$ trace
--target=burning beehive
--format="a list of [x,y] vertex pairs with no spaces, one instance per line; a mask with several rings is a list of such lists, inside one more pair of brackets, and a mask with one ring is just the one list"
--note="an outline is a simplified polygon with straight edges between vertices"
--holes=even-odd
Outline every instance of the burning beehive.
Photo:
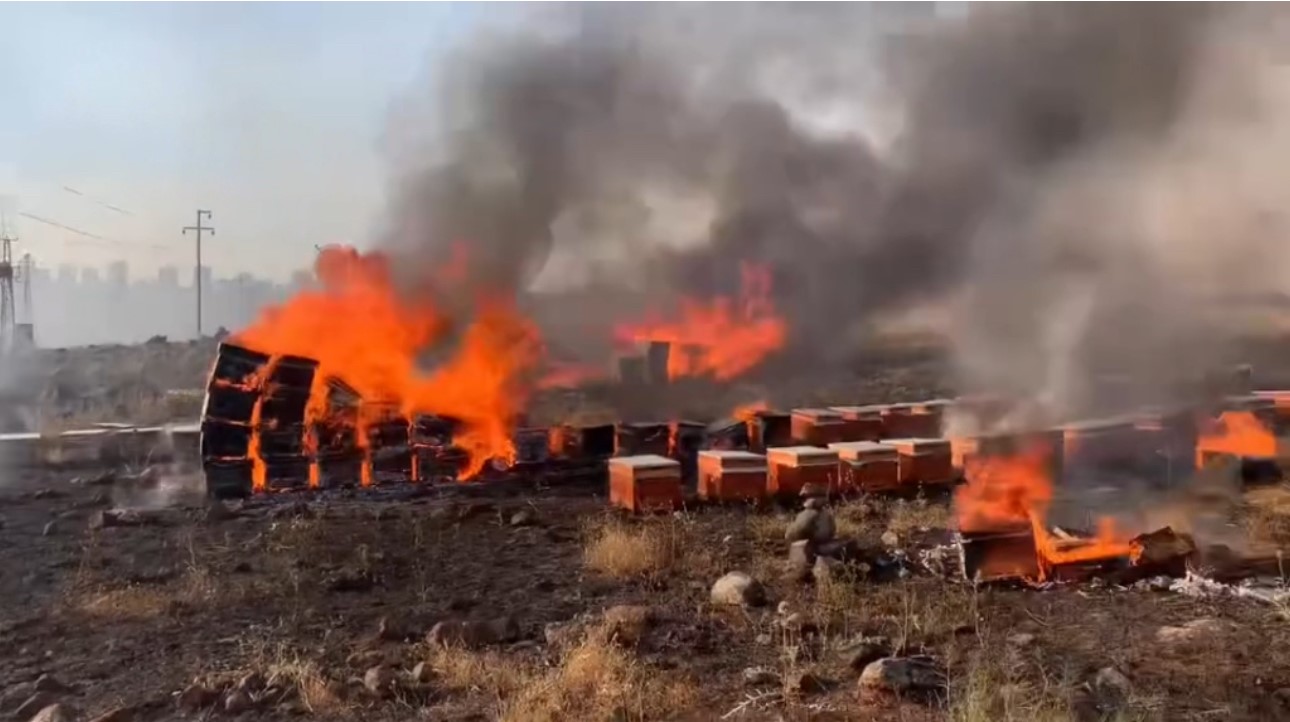
[[843,493],[855,492],[876,493],[894,491],[900,487],[899,470],[899,451],[892,445],[868,441],[831,443],[828,448],[837,452],[839,457],[838,490]]
[[791,415],[770,410],[759,410],[752,413],[747,420],[750,449],[763,453],[773,447],[784,447],[793,444],[793,436]]
[[884,438],[935,438],[941,436],[941,414],[939,410],[924,409],[915,404],[892,404],[882,411]]
[[951,444],[949,440],[933,438],[896,438],[885,440],[883,443],[896,449],[898,453],[898,476],[900,484],[906,486],[940,486],[952,484],[958,477],[953,468]]
[[802,408],[792,410],[790,416],[791,435],[794,442],[807,445],[826,446],[831,443],[851,440],[847,436],[848,427],[844,418],[839,412],[830,409]]
[[619,423],[615,428],[615,454],[622,456],[653,455],[664,456],[669,453],[671,432],[669,423],[633,422],[631,423]]
[[701,499],[712,501],[758,501],[767,496],[768,473],[767,458],[763,455],[745,451],[717,450],[706,450],[698,453],[698,494]]
[[633,512],[670,511],[683,505],[683,496],[680,463],[666,457],[655,455],[615,457],[609,461],[609,473],[610,503]]
[[882,414],[883,406],[869,405],[871,406],[835,406],[830,409],[841,415],[846,426],[846,441],[876,441],[882,438],[884,431]]
[[833,450],[807,446],[771,447],[766,453],[769,468],[768,477],[768,492],[772,495],[784,496],[798,495],[807,484],[818,485],[828,489],[837,485],[838,469],[838,453]]

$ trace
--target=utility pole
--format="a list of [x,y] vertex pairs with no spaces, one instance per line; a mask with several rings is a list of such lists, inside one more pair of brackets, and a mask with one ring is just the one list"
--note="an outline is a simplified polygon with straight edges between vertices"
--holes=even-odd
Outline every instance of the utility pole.
[[15,275],[12,253],[13,244],[17,239],[10,236],[4,222],[0,218],[0,353],[9,352],[15,341],[16,309],[13,284]]
[[216,233],[213,227],[202,225],[203,216],[208,222],[211,218],[211,211],[198,209],[196,213],[196,225],[182,228],[184,236],[190,231],[194,231],[196,235],[196,266],[194,284],[196,292],[197,332],[198,340],[202,335],[202,276],[201,245],[203,232],[207,232],[212,236]]

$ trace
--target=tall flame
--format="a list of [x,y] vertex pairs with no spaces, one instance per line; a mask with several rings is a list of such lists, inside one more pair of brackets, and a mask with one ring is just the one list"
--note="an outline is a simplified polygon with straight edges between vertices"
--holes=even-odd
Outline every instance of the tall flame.
[[620,324],[614,328],[615,341],[626,345],[649,341],[671,342],[672,348],[669,356],[668,373],[670,379],[689,376],[708,376],[727,381],[746,372],[784,344],[787,331],[786,321],[776,313],[771,298],[771,275],[768,267],[745,263],[741,267],[741,291],[737,298],[722,296],[707,301],[691,298],[681,298],[678,318],[668,321],[655,316],[640,322]]
[[[321,413],[322,385],[329,375],[342,379],[365,398],[394,401],[405,414],[437,414],[461,419],[464,429],[455,441],[471,456],[465,477],[474,476],[491,457],[515,458],[510,428],[529,397],[528,375],[541,355],[541,343],[535,327],[501,296],[481,298],[477,315],[469,323],[448,359],[432,371],[423,371],[416,362],[420,353],[447,346],[451,320],[429,300],[428,294],[410,298],[394,290],[388,258],[380,253],[363,254],[350,247],[328,246],[319,253],[315,268],[319,288],[301,291],[281,305],[267,309],[254,324],[237,335],[236,342],[266,353],[299,355],[317,360],[320,364],[309,414],[312,419]],[[459,257],[442,276],[459,276]],[[360,428],[360,444],[366,440]]]
[[1197,468],[1203,465],[1204,456],[1208,453],[1220,453],[1246,457],[1268,457],[1275,456],[1277,452],[1277,442],[1274,434],[1250,411],[1228,411],[1223,413],[1206,429],[1200,434],[1197,445]]
[[1113,518],[1105,517],[1098,520],[1098,527],[1093,538],[1062,539],[1051,532],[1046,521],[1053,498],[1050,460],[1053,452],[1044,444],[1037,442],[1013,456],[970,456],[965,470],[967,483],[957,488],[954,501],[960,530],[967,532],[1001,531],[1029,526],[1033,532],[1042,578],[1048,576],[1051,566],[1129,556],[1133,545],[1117,531]]

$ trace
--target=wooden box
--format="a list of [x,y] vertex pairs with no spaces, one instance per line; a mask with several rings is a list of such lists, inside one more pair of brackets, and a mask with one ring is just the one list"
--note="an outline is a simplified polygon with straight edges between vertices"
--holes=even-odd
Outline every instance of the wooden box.
[[939,412],[932,412],[918,409],[915,404],[893,404],[882,411],[885,438],[938,438],[941,434],[941,416]]
[[882,414],[883,406],[837,406],[830,409],[842,415],[846,428],[844,441],[876,441],[882,438],[884,429]]
[[668,423],[620,423],[615,428],[615,454],[623,456],[657,455],[662,456],[669,454],[670,444],[670,431]]
[[698,453],[698,493],[701,499],[713,501],[757,501],[767,496],[767,479],[768,473],[767,460],[764,455],[739,450],[707,450]]
[[836,491],[844,493],[861,491],[868,493],[875,493],[896,490],[900,485],[898,470],[899,462],[899,452],[895,447],[885,444],[868,441],[830,443],[829,448],[838,452],[839,458],[839,477]]
[[792,428],[791,415],[769,410],[762,410],[753,413],[747,421],[750,446],[751,450],[761,452],[773,447],[785,447],[792,444]]
[[833,450],[807,446],[774,447],[767,450],[768,470],[768,492],[772,495],[799,495],[806,484],[817,484],[829,488],[836,485],[838,473],[838,453]]
[[845,441],[847,428],[845,420],[840,413],[829,409],[803,408],[791,411],[791,430],[793,443],[818,446],[826,446],[831,443]]
[[884,443],[896,448],[898,452],[898,476],[902,485],[918,484],[923,485],[941,485],[953,483],[957,477],[953,467],[951,445],[949,440],[933,438],[905,438],[901,439],[888,439]]
[[681,506],[683,500],[680,462],[656,454],[613,458],[609,460],[610,504],[635,512],[658,511],[670,511]]

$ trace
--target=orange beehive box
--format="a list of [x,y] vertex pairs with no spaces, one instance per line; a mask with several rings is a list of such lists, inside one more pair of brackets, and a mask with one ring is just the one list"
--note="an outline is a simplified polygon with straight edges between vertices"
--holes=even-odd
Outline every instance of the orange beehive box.
[[614,458],[609,460],[610,503],[634,512],[655,511],[670,511],[681,506],[683,501],[681,465],[678,461],[657,455],[641,455]]
[[900,484],[898,472],[899,454],[897,449],[891,445],[869,441],[830,443],[829,448],[838,452],[839,458],[839,490],[845,492],[861,491],[871,493],[895,490]]
[[876,441],[882,438],[884,429],[882,411],[886,407],[871,405],[869,406],[836,406],[830,408],[841,415],[846,426],[844,441]]
[[929,438],[904,438],[902,439],[889,439],[883,442],[896,448],[899,454],[898,465],[898,476],[902,485],[914,484],[931,485],[950,484],[958,477],[953,468],[951,442],[945,439]]
[[885,438],[938,438],[941,434],[941,413],[917,409],[915,404],[893,404],[883,410],[884,434]]
[[801,493],[803,487],[808,484],[819,484],[828,488],[836,485],[838,473],[838,455],[836,451],[809,446],[792,446],[767,449],[768,471],[768,492],[772,495],[796,495]]
[[768,470],[766,456],[752,452],[733,450],[705,450],[698,453],[698,493],[701,499],[716,501],[753,501],[762,499],[767,496],[767,482]]
[[845,420],[840,413],[830,409],[813,408],[792,409],[791,416],[791,430],[793,441],[801,444],[823,446],[834,442],[845,441],[847,428]]

